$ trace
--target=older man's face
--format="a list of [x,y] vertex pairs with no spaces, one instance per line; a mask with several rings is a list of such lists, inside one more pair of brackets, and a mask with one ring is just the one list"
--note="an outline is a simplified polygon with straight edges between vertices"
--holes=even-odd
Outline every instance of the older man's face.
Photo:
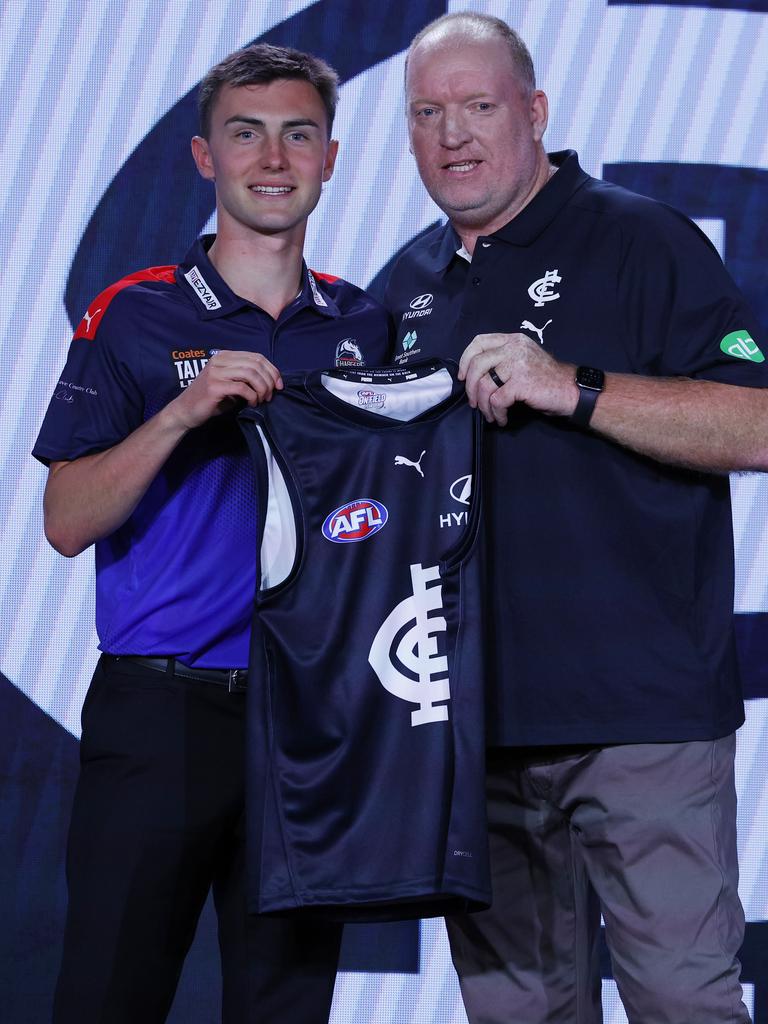
[[526,90],[516,72],[506,43],[497,37],[478,40],[451,34],[445,39],[426,37],[411,54],[408,67],[406,95],[410,142],[423,182],[432,197],[460,231],[464,227],[474,236],[495,231],[515,216],[547,178],[547,161],[541,142],[547,119],[547,100],[542,92]]

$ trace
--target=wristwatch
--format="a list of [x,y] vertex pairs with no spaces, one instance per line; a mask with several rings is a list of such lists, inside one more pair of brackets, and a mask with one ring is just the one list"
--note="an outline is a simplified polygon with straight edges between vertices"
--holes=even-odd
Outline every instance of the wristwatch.
[[591,367],[580,366],[576,368],[575,382],[579,389],[579,397],[577,405],[570,418],[571,422],[583,427],[588,426],[599,394],[603,391],[605,383],[605,375],[602,370]]

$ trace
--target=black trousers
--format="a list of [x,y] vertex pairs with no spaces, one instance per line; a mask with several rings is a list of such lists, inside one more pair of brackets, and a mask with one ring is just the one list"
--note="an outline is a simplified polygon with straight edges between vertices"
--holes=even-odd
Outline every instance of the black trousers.
[[202,907],[212,887],[217,915],[223,982],[223,1024],[326,1024],[329,1015],[341,937],[341,925],[247,915],[245,907],[245,695],[207,682],[178,678],[104,655],[99,662],[84,704],[81,767],[71,821],[67,859],[69,900],[62,965],[55,999],[54,1024],[162,1024],[166,1019]]

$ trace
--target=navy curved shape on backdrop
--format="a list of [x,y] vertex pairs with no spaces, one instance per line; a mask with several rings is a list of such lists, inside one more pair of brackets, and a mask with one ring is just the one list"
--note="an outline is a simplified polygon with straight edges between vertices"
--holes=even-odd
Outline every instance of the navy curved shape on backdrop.
[[[115,176],[92,215],[73,260],[64,295],[65,306],[72,326],[79,321],[91,300],[108,284],[141,267],[176,263],[205,225],[215,208],[213,187],[199,176],[190,155],[189,140],[197,131],[196,86],[177,102],[148,133]],[[446,11],[446,0],[422,0],[417,4],[404,0],[389,0],[385,3],[362,3],[358,0],[319,0],[255,40],[318,53],[337,69],[343,83],[406,48],[420,27]]]
[[627,162],[604,165],[603,173],[605,179],[673,206],[692,218],[715,218],[725,222],[725,242],[723,258],[729,272],[741,289],[764,329],[768,329],[768,291],[765,286],[765,269],[768,264],[768,237],[764,231],[768,211],[768,171],[758,168],[708,164],[658,163]]

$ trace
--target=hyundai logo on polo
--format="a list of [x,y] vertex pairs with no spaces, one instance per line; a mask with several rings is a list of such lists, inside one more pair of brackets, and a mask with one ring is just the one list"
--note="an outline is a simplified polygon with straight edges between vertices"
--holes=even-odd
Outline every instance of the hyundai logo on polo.
[[472,479],[471,475],[466,475],[454,481],[450,487],[450,493],[452,498],[459,503],[466,505],[470,505]]
[[362,498],[356,499],[337,508],[326,517],[322,527],[323,535],[330,541],[337,543],[352,543],[365,540],[380,531],[388,520],[388,510],[384,505],[374,499]]
[[431,315],[432,310],[431,305],[433,301],[433,293],[424,293],[412,299],[410,303],[410,309],[405,311],[402,317],[402,320]]

